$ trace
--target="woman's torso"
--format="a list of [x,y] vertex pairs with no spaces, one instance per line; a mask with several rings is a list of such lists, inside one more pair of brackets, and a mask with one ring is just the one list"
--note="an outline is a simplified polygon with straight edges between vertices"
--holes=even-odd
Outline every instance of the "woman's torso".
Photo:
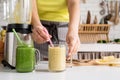
[[63,22],[68,22],[69,21],[69,17],[67,5],[66,0],[37,0],[38,14],[39,14],[40,20],[52,21]]

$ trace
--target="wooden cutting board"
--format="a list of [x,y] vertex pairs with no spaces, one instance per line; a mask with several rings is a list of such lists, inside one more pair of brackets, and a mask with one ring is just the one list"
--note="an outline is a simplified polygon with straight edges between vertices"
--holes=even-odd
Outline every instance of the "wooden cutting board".
[[[90,61],[83,60],[81,61],[77,60],[73,60],[72,63],[73,66],[92,66],[99,65],[93,60],[88,60]],[[71,65],[70,61],[67,61],[66,64],[67,66]]]
[[[84,61],[75,61],[75,59],[72,63],[72,66],[120,66],[120,64],[100,64],[95,61],[97,60]],[[70,62],[66,62],[66,65],[69,66],[71,65]]]

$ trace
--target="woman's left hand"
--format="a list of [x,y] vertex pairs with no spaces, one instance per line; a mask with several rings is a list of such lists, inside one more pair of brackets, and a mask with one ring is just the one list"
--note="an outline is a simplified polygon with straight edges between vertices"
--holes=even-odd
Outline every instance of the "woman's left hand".
[[69,29],[66,37],[66,41],[68,45],[68,54],[67,59],[71,59],[69,58],[76,53],[77,53],[77,51],[80,45],[79,34],[78,36],[78,31],[72,30],[70,31]]

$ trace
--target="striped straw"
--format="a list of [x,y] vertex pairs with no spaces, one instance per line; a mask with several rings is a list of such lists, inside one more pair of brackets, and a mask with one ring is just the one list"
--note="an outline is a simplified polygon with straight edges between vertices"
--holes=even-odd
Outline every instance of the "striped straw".
[[[55,46],[53,44],[50,38],[49,40],[50,46],[53,47]],[[47,30],[45,28],[44,30],[47,35],[49,34]]]

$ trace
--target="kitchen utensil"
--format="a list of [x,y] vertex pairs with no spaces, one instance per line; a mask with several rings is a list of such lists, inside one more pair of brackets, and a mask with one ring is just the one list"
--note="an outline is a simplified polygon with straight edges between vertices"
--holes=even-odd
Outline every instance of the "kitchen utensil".
[[98,22],[96,14],[93,22],[93,24],[97,24]]
[[104,0],[102,0],[102,2],[100,4],[101,7],[104,7],[105,5],[105,4]]
[[104,15],[106,11],[105,10],[105,1],[103,0],[102,1],[100,4],[101,8],[103,9],[101,11],[100,9],[100,14],[103,15]]
[[119,2],[119,18],[120,16],[120,0]]
[[[110,1],[110,5],[109,6],[109,1],[106,1],[107,11],[108,14],[104,17],[105,23],[107,23],[109,21],[113,22],[114,20],[113,12],[111,12],[111,10],[113,7],[113,3],[114,2]],[[112,11],[113,11],[113,10],[112,9]]]
[[112,14],[109,14],[105,16],[104,19],[104,24],[108,24],[108,21],[111,21],[113,17],[114,20],[114,18]]
[[113,1],[111,0],[110,3],[110,13],[113,14],[115,12],[114,9]]
[[110,14],[109,7],[109,3],[110,2],[106,1],[107,11],[108,14]]
[[91,22],[91,14],[89,10],[87,13],[87,17],[86,24],[90,24]]
[[119,3],[120,2],[116,1],[115,6],[115,18],[114,23],[116,26],[119,22]]
[[101,15],[104,15],[105,13],[105,9],[103,8],[100,12]]

